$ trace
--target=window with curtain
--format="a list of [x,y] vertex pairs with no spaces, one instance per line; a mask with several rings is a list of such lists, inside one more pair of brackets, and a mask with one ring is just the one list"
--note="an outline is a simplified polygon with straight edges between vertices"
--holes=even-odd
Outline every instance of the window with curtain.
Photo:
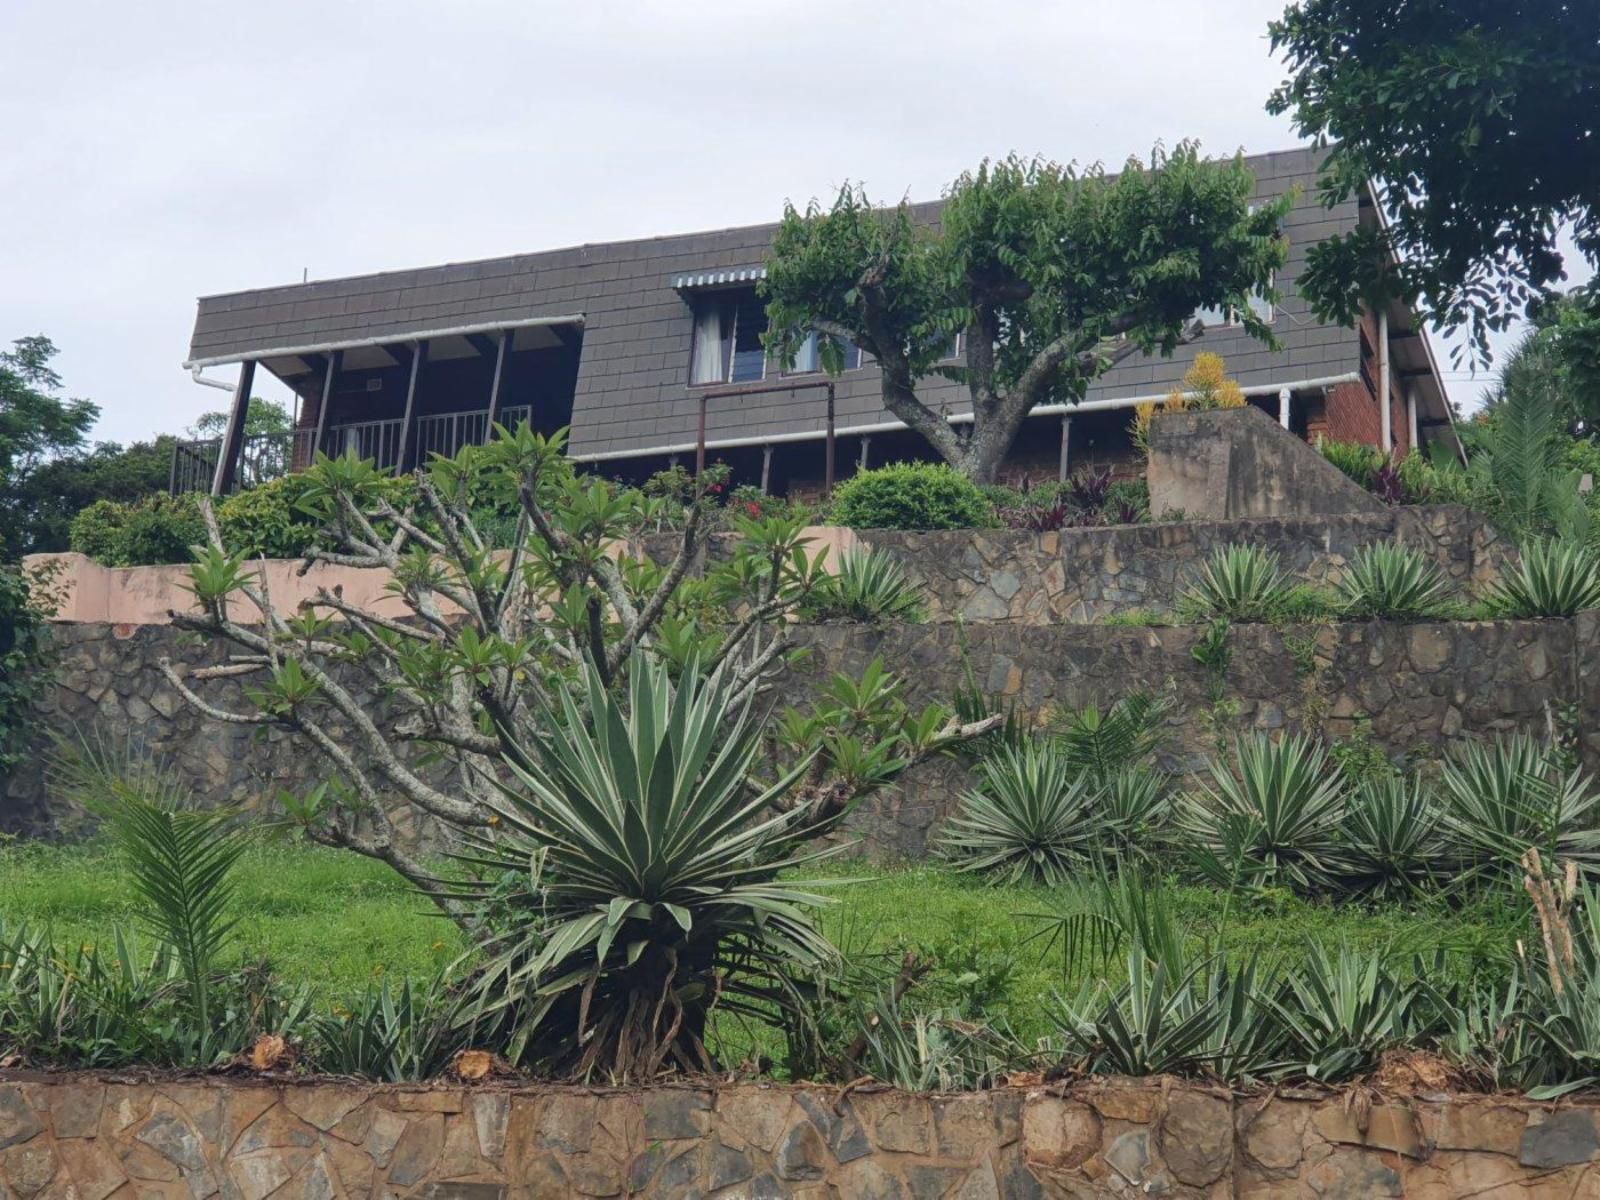
[[[823,370],[821,349],[823,340],[818,333],[812,332],[797,350],[794,364],[786,373],[792,375],[814,373]],[[862,361],[862,352],[858,346],[844,343],[839,339],[831,339],[842,348],[844,370],[852,370],[858,368]]]
[[762,381],[766,372],[766,352],[761,340],[767,328],[765,307],[753,288],[701,293],[694,298],[695,327],[689,381],[695,385]]

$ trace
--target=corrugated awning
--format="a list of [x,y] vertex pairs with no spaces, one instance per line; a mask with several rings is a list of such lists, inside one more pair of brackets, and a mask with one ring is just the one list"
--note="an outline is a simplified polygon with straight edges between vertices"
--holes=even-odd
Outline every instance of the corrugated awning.
[[725,286],[757,282],[766,278],[767,271],[764,266],[747,267],[726,269],[674,276],[673,287],[679,290]]

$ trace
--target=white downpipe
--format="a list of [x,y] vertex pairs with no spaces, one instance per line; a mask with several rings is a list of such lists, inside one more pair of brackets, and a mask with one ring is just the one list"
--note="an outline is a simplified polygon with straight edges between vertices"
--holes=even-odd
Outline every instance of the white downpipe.
[[236,384],[206,377],[202,373],[204,368],[200,366],[193,366],[190,370],[193,381],[198,384],[233,393],[236,389]]
[[1419,429],[1416,390],[1414,386],[1406,389],[1407,424],[1408,434],[1408,451],[1415,451],[1418,447]]
[[1391,456],[1394,448],[1390,391],[1390,353],[1388,316],[1386,307],[1380,310],[1378,319],[1380,415],[1382,425],[1381,446],[1385,456]]
[[1289,430],[1291,423],[1291,413],[1290,409],[1292,392],[1290,388],[1284,387],[1278,391],[1279,409],[1279,422],[1282,428]]

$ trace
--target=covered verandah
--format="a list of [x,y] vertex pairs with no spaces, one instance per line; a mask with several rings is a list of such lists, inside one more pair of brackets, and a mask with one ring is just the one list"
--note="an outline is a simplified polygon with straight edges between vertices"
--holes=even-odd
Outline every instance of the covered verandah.
[[[583,334],[582,314],[416,331],[404,334],[254,350],[184,363],[198,381],[216,384],[203,373],[213,367],[238,365],[227,426],[222,437],[176,444],[169,483],[172,493],[206,490],[220,496],[306,467],[320,451],[334,456],[349,451],[399,472],[410,471],[434,453],[451,455],[465,445],[485,443],[494,425],[528,424],[550,434],[570,423]],[[294,425],[289,433],[249,434],[249,411],[259,366],[284,383],[295,396]]]

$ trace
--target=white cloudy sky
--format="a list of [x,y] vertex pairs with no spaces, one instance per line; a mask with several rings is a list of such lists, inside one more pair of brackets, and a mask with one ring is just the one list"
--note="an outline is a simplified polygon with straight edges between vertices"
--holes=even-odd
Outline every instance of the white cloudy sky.
[[226,398],[182,372],[196,295],[315,278],[774,219],[784,199],[825,195],[847,178],[864,180],[876,198],[930,197],[964,167],[1009,150],[1108,164],[1187,135],[1214,154],[1294,145],[1287,121],[1266,115],[1262,104],[1280,74],[1269,58],[1265,27],[1279,0],[1124,0],[1121,4],[859,0],[548,3],[544,0],[328,0],[235,4],[181,0],[5,0],[0,5],[0,118],[9,169],[0,197],[0,341],[39,331],[55,339],[68,389],[103,406],[98,437],[125,440],[182,427]]

